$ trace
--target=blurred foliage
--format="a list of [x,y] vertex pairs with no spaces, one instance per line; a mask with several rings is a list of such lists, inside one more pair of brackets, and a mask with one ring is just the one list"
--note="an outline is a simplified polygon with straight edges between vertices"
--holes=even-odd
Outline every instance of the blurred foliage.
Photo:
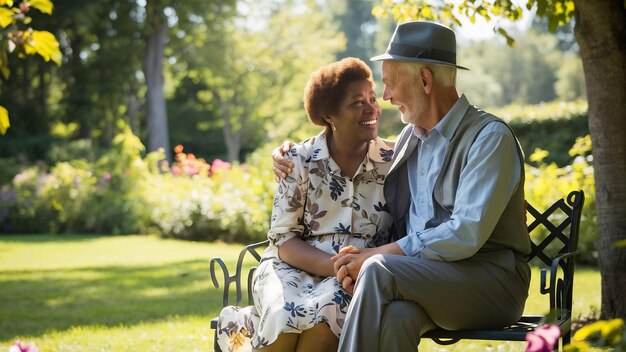
[[[96,160],[77,159],[58,162],[47,171],[45,165],[31,166],[15,173],[11,181],[0,186],[0,232],[21,233],[102,233],[123,234],[159,231],[163,236],[199,240],[247,241],[264,237],[269,225],[274,184],[270,167],[269,150],[261,150],[251,156],[247,164],[229,166],[223,163],[212,163],[210,176],[207,172],[195,172],[171,173],[169,167],[159,169],[157,165],[164,155],[161,151],[143,155],[145,148],[128,127],[115,137],[111,148]],[[208,172],[208,166],[199,159],[191,158],[181,150],[177,150],[180,159],[173,165],[185,170],[200,165]],[[9,159],[0,159],[1,165],[14,172],[20,168]]]
[[[23,58],[28,55],[40,55],[46,62],[51,61],[61,66],[61,52],[59,49],[59,44],[55,36],[48,31],[36,30],[29,26],[32,21],[32,17],[28,14],[33,8],[45,14],[50,15],[53,10],[53,4],[51,0],[23,1],[4,0],[0,2],[0,74],[5,80],[9,78],[11,70],[9,66],[8,54],[16,54],[18,57]],[[0,105],[0,135],[4,135],[10,126],[9,117],[9,111],[4,107]]]
[[[15,175],[10,183],[2,185],[0,191],[0,232],[16,233],[41,232],[63,233],[68,232],[120,234],[158,232],[164,236],[194,240],[217,240],[251,242],[263,239],[269,227],[273,196],[276,186],[271,168],[271,151],[276,145],[270,142],[250,154],[245,164],[229,164],[216,160],[211,165],[184,152],[181,145],[175,152],[179,158],[174,164],[157,166],[163,155],[158,151],[143,155],[144,148],[139,140],[127,127],[114,138],[112,148],[93,162],[82,159],[58,162],[48,170],[43,165],[27,167]],[[597,256],[595,249],[595,195],[590,141],[588,137],[578,139],[570,151],[574,161],[569,165],[562,167],[543,161],[548,152],[537,150],[529,157],[537,166],[526,165],[526,194],[528,202],[539,209],[543,209],[572,190],[583,189],[586,194],[579,245],[581,252],[578,259],[581,263],[594,264]],[[13,171],[18,166],[8,163]],[[173,172],[175,166],[179,167],[179,172]]]
[[555,35],[548,33],[541,33],[538,28],[532,27],[524,33],[516,34],[517,39],[515,47],[509,47],[504,43],[492,40],[464,43],[459,44],[458,62],[471,69],[467,71],[458,71],[458,90],[465,93],[473,104],[485,108],[500,107],[515,103],[524,104],[535,104],[552,101],[556,99],[568,101],[585,98],[584,79],[581,59],[577,53],[561,49],[559,40]]
[[549,151],[548,155],[542,161],[549,163],[553,162],[560,166],[566,166],[572,162],[573,157],[569,152],[568,148],[574,144],[578,138],[588,134],[588,126],[587,103],[584,99],[568,102],[558,101],[534,105],[520,104],[512,104],[504,108],[487,110],[491,113],[507,121],[515,132],[525,153],[526,161],[532,165],[537,165],[535,161],[529,159],[530,154],[537,148]]
[[564,346],[563,352],[581,352],[588,351],[590,347],[610,348],[615,352],[622,352],[626,351],[626,326],[622,318],[607,320],[600,320],[582,327],[574,333],[571,344]]
[[512,45],[516,42],[501,25],[502,20],[516,21],[522,19],[524,7],[529,10],[535,7],[538,17],[546,17],[550,31],[554,32],[557,28],[569,22],[574,15],[574,0],[529,0],[525,2],[505,1],[464,1],[434,2],[422,0],[379,0],[380,4],[374,7],[372,13],[377,17],[387,18],[391,15],[397,22],[405,22],[411,20],[423,20],[434,21],[448,25],[461,25],[461,18],[467,18],[471,24],[475,23],[477,18],[481,18],[487,22],[494,20],[493,31],[506,39],[508,45]]
[[556,101],[537,104],[526,104],[514,103],[501,108],[490,108],[488,111],[510,123],[523,123],[530,124],[547,120],[566,120],[587,114],[588,105],[586,100],[576,100],[572,101]]
[[[244,160],[247,155],[267,141],[287,138],[299,140],[311,134],[303,120],[301,96],[308,74],[314,69],[339,57],[354,56],[366,59],[384,50],[396,23],[391,19],[375,18],[368,9],[375,1],[328,0],[318,1],[247,0],[229,1],[174,1],[159,1],[168,21],[168,40],[165,47],[165,93],[171,145],[181,144],[200,157],[228,159],[227,144],[232,142],[233,156],[239,144],[238,160]],[[118,122],[123,120],[144,143],[147,135],[145,78],[142,69],[145,52],[144,36],[150,33],[146,21],[146,2],[137,0],[100,0],[88,1],[56,0],[54,16],[44,16],[32,10],[33,21],[57,35],[64,63],[60,69],[49,63],[27,57],[23,60],[8,59],[12,75],[0,87],[0,103],[8,108],[13,117],[12,125],[0,142],[0,157],[12,157],[18,154],[30,161],[43,160],[52,165],[54,161],[49,152],[55,145],[63,149],[65,143],[76,140],[89,140],[98,158],[118,132]],[[538,28],[519,36],[516,47],[512,49],[497,41],[459,43],[459,61],[473,70],[459,76],[459,89],[466,92],[473,104],[487,108],[512,103],[536,103],[556,97],[579,98],[581,94],[582,71],[576,69],[581,61],[573,50],[560,47],[560,42]],[[385,111],[381,136],[395,135],[396,110],[392,108]],[[372,64],[376,79],[380,77],[380,65]],[[382,83],[376,88],[381,96]],[[230,134],[226,121],[231,123]],[[116,70],[109,69],[114,62]],[[239,78],[242,83],[233,85]]]
[[[585,194],[585,201],[581,219],[579,240],[578,245],[580,252],[577,258],[578,262],[584,264],[597,264],[597,256],[596,243],[597,239],[596,218],[595,185],[591,151],[591,138],[587,135],[578,138],[568,152],[574,159],[570,165],[560,167],[554,163],[550,163],[543,161],[550,152],[540,149],[534,150],[529,156],[529,160],[538,166],[526,165],[526,181],[525,190],[526,200],[538,210],[544,210],[556,200],[567,196],[571,190],[583,190]],[[546,236],[546,232],[538,231],[537,236]],[[566,214],[555,214],[555,216],[563,216]],[[530,217],[527,221],[533,221]]]
[[[486,109],[486,111],[507,121],[516,134],[525,153],[526,162],[536,167],[537,163],[529,159],[530,154],[537,148],[550,151],[543,161],[548,163],[553,162],[560,166],[565,166],[571,163],[573,158],[569,153],[569,147],[574,144],[577,139],[588,134],[587,101],[581,100],[568,102],[554,102],[535,104],[522,104],[516,103],[500,108]],[[397,108],[388,103],[381,100],[383,111],[379,128],[379,136],[386,138],[393,137],[400,132],[404,125],[401,121]]]

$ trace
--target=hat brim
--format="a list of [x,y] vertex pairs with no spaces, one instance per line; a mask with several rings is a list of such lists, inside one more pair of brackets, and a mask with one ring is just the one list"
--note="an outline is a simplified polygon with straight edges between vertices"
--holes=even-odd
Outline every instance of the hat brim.
[[448,62],[430,59],[410,57],[401,56],[397,55],[393,55],[388,53],[386,53],[370,58],[370,61],[382,61],[386,60],[401,61],[422,62],[450,66],[454,67],[458,69],[467,70],[469,71],[469,69],[460,65],[452,64]]

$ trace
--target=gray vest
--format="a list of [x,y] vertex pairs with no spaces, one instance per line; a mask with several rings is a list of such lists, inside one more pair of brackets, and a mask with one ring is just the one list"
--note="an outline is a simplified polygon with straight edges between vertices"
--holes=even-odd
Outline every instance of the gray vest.
[[[469,151],[479,133],[488,123],[496,121],[506,125],[503,121],[492,115],[470,106],[455,132],[447,149],[440,173],[436,181],[433,192],[434,217],[427,222],[426,228],[435,227],[444,222],[449,220],[453,210],[460,175],[467,162]],[[521,168],[520,183],[510,200],[490,237],[478,252],[484,252],[509,248],[522,255],[530,254],[530,240],[525,222],[524,191],[524,158],[518,143],[518,154],[520,158]],[[406,231],[406,217],[409,211],[410,193],[408,186],[406,163],[407,157],[417,157],[417,148],[409,152],[410,155],[403,155],[410,133],[410,127],[400,136],[398,148],[402,164],[394,167],[388,176],[385,183],[385,196],[394,220],[394,225],[396,229],[396,238],[404,236]]]

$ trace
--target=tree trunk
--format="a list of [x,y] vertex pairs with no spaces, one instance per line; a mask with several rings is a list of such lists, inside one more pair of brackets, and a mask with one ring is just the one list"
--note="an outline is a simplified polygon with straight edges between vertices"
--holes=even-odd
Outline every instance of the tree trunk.
[[164,50],[167,32],[167,20],[163,14],[156,11],[150,15],[158,16],[151,23],[155,24],[146,37],[146,52],[144,72],[147,88],[146,96],[147,114],[148,141],[147,145],[148,151],[154,151],[163,148],[167,160],[172,161],[169,139],[168,123],[166,109],[166,104],[163,89],[164,84],[163,65]]
[[236,130],[231,121],[230,110],[227,106],[228,102],[224,102],[220,99],[221,110],[221,114],[224,125],[223,129],[223,133],[224,141],[226,145],[227,157],[227,161],[231,162],[238,161],[241,148],[241,129]]
[[626,37],[626,11],[623,0],[575,0],[576,13],[575,18],[576,22],[575,33],[580,49],[585,76],[589,107],[589,129],[593,144],[593,161],[595,176],[599,262],[602,278],[602,292],[601,319],[626,317],[626,247],[617,248],[613,245],[618,241],[626,239]]

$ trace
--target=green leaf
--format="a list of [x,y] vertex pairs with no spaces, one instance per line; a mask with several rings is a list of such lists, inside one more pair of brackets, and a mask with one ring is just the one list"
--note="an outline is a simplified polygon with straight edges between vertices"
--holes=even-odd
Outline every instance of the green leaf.
[[508,46],[513,47],[515,43],[515,40],[508,34],[506,30],[502,28],[498,28],[497,30],[499,34],[505,37]]
[[10,71],[8,65],[8,54],[10,51],[9,45],[14,43],[7,41],[1,41],[0,44],[0,73],[5,79],[9,79]]
[[583,342],[576,342],[566,345],[563,350],[565,352],[584,352],[588,351],[589,347],[589,346],[586,342],[582,341]]
[[1,9],[0,7],[0,27],[5,28],[7,27],[14,22],[14,12],[10,9],[2,7]]
[[617,248],[622,247],[626,247],[626,239],[618,241],[613,244],[613,247]]
[[557,322],[558,320],[566,310],[562,309],[553,309],[541,320],[541,324],[553,324]]
[[548,19],[548,28],[551,33],[555,33],[558,25],[558,18],[555,16],[549,16]]
[[573,341],[582,341],[591,338],[599,336],[602,329],[606,323],[605,321],[598,321],[584,326],[577,331],[572,338]]
[[624,320],[620,318],[616,319],[608,320],[601,330],[601,334],[602,338],[606,341],[607,346],[615,346],[619,343],[624,332]]
[[546,15],[547,5],[547,0],[538,0],[537,3],[537,15],[540,17],[542,17]]
[[51,60],[60,66],[62,56],[59,48],[59,44],[54,35],[47,31],[39,31],[33,30],[30,36],[24,45],[26,54],[32,54],[36,53],[43,57],[46,62]]
[[375,17],[384,19],[388,17],[389,13],[387,9],[381,6],[374,6],[371,13]]
[[30,7],[35,8],[44,13],[48,14],[52,14],[53,8],[53,4],[51,0],[29,0],[29,3]]
[[0,134],[5,135],[6,131],[10,126],[8,111],[7,109],[2,106],[0,106]]

